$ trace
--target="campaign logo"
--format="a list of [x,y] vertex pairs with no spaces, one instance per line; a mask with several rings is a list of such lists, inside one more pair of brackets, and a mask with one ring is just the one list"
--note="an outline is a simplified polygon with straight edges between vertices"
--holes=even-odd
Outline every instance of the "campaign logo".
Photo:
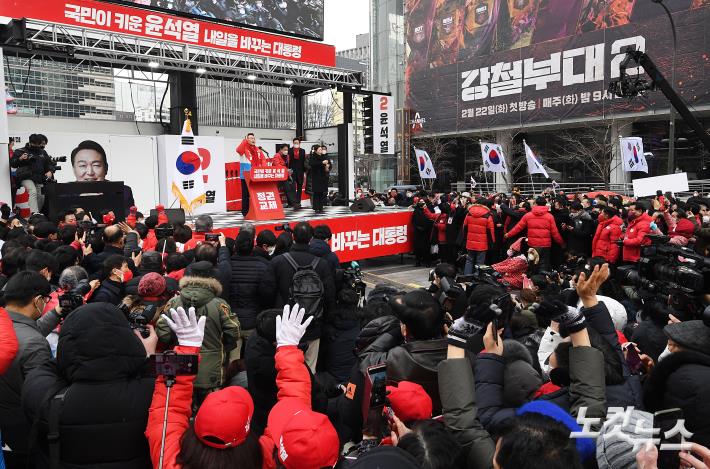
[[193,174],[199,170],[202,165],[202,161],[199,155],[192,151],[186,151],[179,155],[176,161],[176,167],[181,174],[185,175],[189,175]]
[[499,156],[496,150],[495,149],[491,149],[488,156],[489,159],[492,164],[496,165],[500,164],[501,161]]

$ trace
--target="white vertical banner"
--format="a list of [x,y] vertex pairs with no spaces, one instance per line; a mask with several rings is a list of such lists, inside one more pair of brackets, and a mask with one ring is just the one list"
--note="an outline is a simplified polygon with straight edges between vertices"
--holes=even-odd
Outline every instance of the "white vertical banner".
[[395,154],[395,108],[393,96],[373,94],[373,150],[374,154]]
[[[196,136],[190,149],[184,148],[182,137],[177,135],[165,135],[158,137],[159,170],[160,186],[160,202],[166,207],[176,208],[180,207],[180,202],[173,192],[173,184],[176,180],[179,173],[181,186],[185,176],[201,175],[206,202],[193,210],[194,215],[209,213],[226,212],[226,201],[225,150],[224,137],[206,137]],[[199,185],[195,180],[195,186]],[[191,189],[188,184],[187,190]]]
[[11,190],[10,175],[9,156],[8,152],[9,134],[7,115],[7,96],[4,72],[5,68],[3,52],[0,48],[0,144],[0,201],[11,205]]
[[620,150],[621,148],[624,171],[629,172],[635,171],[648,173],[648,165],[644,155],[643,143],[641,137],[620,137]]

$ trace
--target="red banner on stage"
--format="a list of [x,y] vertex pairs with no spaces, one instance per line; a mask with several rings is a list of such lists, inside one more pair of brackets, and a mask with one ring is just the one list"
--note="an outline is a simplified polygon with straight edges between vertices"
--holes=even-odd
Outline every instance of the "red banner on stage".
[[[331,242],[331,247],[341,262],[346,262],[406,253],[413,251],[413,240],[412,211],[399,211],[390,213],[364,214],[338,218],[309,220],[312,226],[322,224],[330,226],[333,236]],[[267,229],[274,231],[277,226],[282,228],[283,222],[271,224],[259,224],[256,228],[257,233]],[[229,237],[236,237],[239,227],[214,230],[223,233]],[[295,226],[295,222],[291,222],[291,227]]]
[[90,0],[57,1],[37,0],[1,0],[0,5],[0,15],[12,18],[25,18],[118,33],[123,33],[141,37],[201,46],[262,56],[330,67],[335,67],[335,50],[334,46],[210,22],[182,18],[153,11]]

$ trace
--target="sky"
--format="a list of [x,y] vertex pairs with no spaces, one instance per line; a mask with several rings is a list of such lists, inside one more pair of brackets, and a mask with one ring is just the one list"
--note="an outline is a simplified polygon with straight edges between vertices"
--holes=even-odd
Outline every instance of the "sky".
[[325,0],[325,22],[324,43],[335,45],[337,51],[353,48],[355,47],[355,35],[369,32],[369,0]]

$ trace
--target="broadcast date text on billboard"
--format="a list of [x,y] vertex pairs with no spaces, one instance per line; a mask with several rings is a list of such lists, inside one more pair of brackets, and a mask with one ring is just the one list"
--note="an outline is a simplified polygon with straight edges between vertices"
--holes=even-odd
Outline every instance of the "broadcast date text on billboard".
[[[406,107],[418,118],[411,125],[415,132],[441,132],[478,129],[496,126],[515,126],[588,117],[668,109],[669,104],[659,91],[631,101],[613,97],[607,91],[610,79],[617,78],[626,46],[647,52],[670,79],[673,43],[670,25],[662,8],[649,0],[604,1],[598,0],[482,0],[441,2],[422,0],[407,2],[406,38],[409,48],[405,76]],[[702,0],[665,0],[675,19],[678,35],[675,87],[692,106],[710,104],[710,34],[710,2]],[[644,73],[641,69],[632,69],[628,73]]]

